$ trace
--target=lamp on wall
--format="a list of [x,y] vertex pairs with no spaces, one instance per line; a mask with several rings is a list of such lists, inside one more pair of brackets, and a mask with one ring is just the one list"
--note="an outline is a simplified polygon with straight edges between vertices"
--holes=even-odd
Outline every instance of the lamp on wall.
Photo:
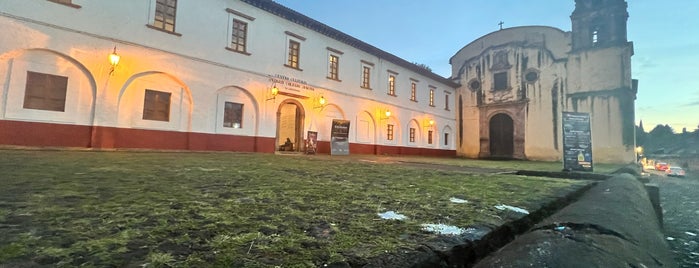
[[115,68],[118,64],[120,60],[120,56],[116,53],[116,46],[115,46],[112,53],[111,52],[108,56],[109,61],[111,65],[111,69],[109,74],[112,75],[115,70]]
[[389,119],[392,113],[391,112],[389,109],[385,109],[387,110],[382,111],[381,115],[381,119]]
[[423,124],[426,128],[430,128],[434,126],[435,122],[433,119],[425,119]]
[[269,93],[271,97],[269,97],[266,99],[267,101],[271,100],[275,100],[277,95],[279,94],[279,90],[275,83],[271,88],[269,92]]
[[316,101],[314,101],[315,104],[314,108],[323,108],[327,102],[327,100],[321,95]]

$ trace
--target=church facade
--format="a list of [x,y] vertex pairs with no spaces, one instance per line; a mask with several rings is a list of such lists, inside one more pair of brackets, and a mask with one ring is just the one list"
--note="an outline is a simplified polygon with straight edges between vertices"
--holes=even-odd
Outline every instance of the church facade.
[[22,1],[0,2],[0,27],[11,37],[0,40],[0,145],[95,148],[99,149],[132,148],[180,150],[211,150],[252,152],[305,151],[309,135],[317,138],[317,153],[330,153],[333,120],[349,122],[348,140],[351,153],[513,158],[540,160],[562,159],[561,114],[566,111],[591,113],[595,162],[630,162],[633,158],[633,119],[635,87],[630,74],[631,43],[626,40],[626,3],[622,0],[576,0],[572,32],[541,26],[514,27],[490,33],[465,46],[451,58],[452,76],[445,78],[269,0],[152,0],[123,2],[75,0]]
[[451,58],[452,76],[461,86],[457,92],[457,125],[459,140],[457,152],[462,156],[476,158],[508,158],[542,160],[561,160],[563,153],[562,112],[589,113],[590,119],[594,162],[633,162],[635,157],[634,110],[637,83],[631,77],[631,58],[634,49],[626,34],[627,4],[622,0],[577,0],[575,9],[571,16],[573,30],[568,32],[545,26],[528,26],[503,29],[486,35],[465,46]]

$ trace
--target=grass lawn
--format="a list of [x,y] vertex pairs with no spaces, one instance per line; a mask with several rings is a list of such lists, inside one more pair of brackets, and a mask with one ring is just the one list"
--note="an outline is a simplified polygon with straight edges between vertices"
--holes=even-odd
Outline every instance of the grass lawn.
[[[441,223],[465,228],[471,226],[498,226],[508,220],[509,212],[496,209],[496,205],[504,204],[532,210],[585,185],[589,182],[498,174],[473,174],[451,170],[435,169],[375,161],[362,161],[357,157],[302,156],[232,153],[123,152],[0,150],[0,267],[47,265],[53,267],[142,267],[316,267],[353,258],[367,258],[406,248],[413,248],[436,235],[421,230],[421,224]],[[376,213],[392,211],[408,216],[406,220],[383,220]],[[443,164],[464,165],[470,160],[432,159]],[[452,197],[468,200],[468,204],[449,202]],[[428,161],[409,157],[410,161]]]

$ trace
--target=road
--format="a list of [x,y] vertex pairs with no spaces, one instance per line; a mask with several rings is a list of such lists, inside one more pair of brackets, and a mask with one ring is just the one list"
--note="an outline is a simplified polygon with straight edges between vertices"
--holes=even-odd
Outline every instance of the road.
[[664,223],[666,238],[671,248],[677,257],[677,261],[680,267],[699,267],[699,171],[688,172],[687,177],[683,178],[677,178],[667,177],[659,172],[651,172],[651,182],[660,186],[661,204],[664,214]]

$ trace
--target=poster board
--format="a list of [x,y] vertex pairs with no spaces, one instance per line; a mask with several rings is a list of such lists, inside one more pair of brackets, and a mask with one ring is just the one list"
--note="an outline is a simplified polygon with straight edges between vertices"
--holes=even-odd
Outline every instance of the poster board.
[[586,171],[593,172],[592,147],[590,121],[590,117],[589,113],[563,112],[563,116],[562,120],[563,126],[563,162],[565,171]]
[[332,123],[331,136],[331,155],[349,155],[349,140],[350,120],[345,120],[333,119]]
[[317,134],[319,133],[312,131],[308,131],[307,133],[306,146],[306,154],[315,154],[317,150]]

